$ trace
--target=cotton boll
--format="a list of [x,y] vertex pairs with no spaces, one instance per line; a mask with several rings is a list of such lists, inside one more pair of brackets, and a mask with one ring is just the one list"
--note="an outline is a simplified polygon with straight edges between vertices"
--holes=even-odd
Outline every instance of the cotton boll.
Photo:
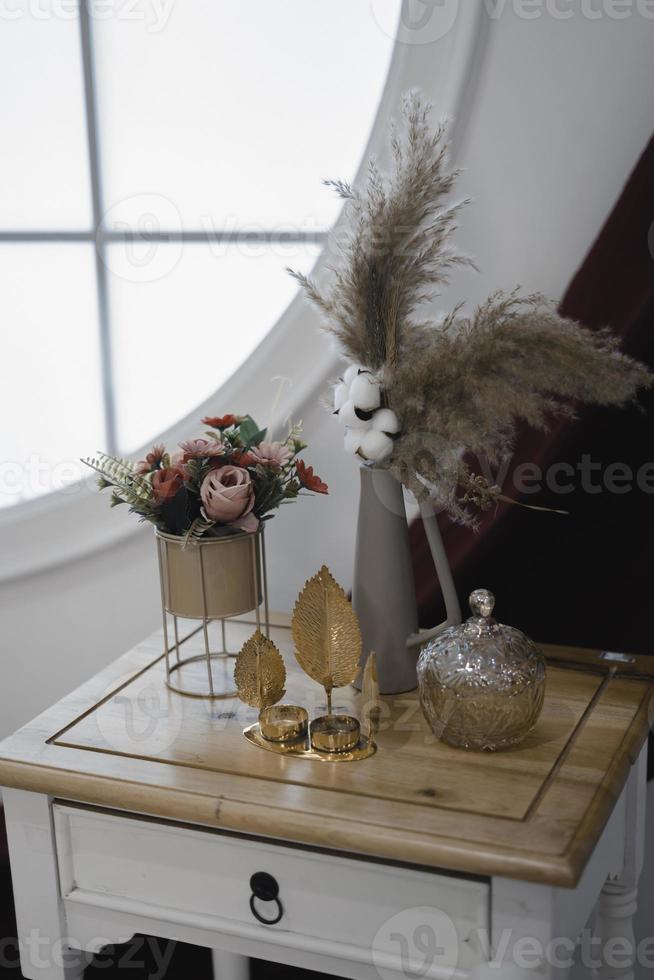
[[392,439],[384,433],[376,430],[371,430],[366,432],[361,443],[360,449],[363,456],[370,461],[379,462],[389,457],[393,450],[394,444]]
[[349,390],[347,384],[341,383],[334,388],[334,409],[338,412],[349,398]]
[[360,448],[361,442],[365,434],[365,431],[361,429],[353,429],[347,428],[345,432],[344,443],[345,451],[351,454],[356,454]]
[[379,384],[370,373],[361,373],[355,378],[350,387],[350,396],[356,407],[366,411],[372,411],[379,407],[381,400],[381,390]]
[[344,403],[339,411],[339,419],[347,426],[359,429],[371,429],[371,419],[361,419],[356,413],[354,404],[352,400],[349,400]]
[[372,427],[374,430],[390,434],[396,434],[400,429],[398,418],[393,410],[386,408],[382,408],[373,415],[372,422]]
[[345,372],[343,378],[344,383],[349,387],[358,375],[359,371],[359,367],[356,365],[350,365]]

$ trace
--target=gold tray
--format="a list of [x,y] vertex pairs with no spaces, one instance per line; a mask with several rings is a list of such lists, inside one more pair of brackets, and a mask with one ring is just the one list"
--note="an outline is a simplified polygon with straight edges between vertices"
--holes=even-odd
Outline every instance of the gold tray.
[[261,733],[259,723],[257,722],[244,730],[243,734],[252,744],[271,752],[282,755],[287,755],[298,758],[330,762],[341,762],[358,761],[372,756],[377,750],[377,745],[362,734],[357,748],[344,752],[319,752],[311,747],[308,734],[304,739],[300,739],[294,742],[273,742],[264,738]]

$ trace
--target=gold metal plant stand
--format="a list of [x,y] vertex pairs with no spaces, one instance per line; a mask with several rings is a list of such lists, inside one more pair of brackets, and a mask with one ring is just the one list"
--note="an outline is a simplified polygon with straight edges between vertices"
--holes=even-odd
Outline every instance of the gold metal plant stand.
[[[236,601],[234,611],[227,612],[212,590],[207,548],[224,542],[226,552],[230,543],[230,537],[188,543],[184,549],[184,561],[191,561],[196,565],[198,585],[201,599],[196,615],[184,611],[183,604],[176,607],[171,586],[171,562],[176,560],[172,551],[181,547],[170,535],[156,533],[160,580],[166,678],[166,687],[179,694],[197,698],[223,699],[237,696],[230,663],[239,651],[232,652],[227,649],[226,624],[229,619],[254,610],[257,630],[264,629],[267,638],[270,634],[269,605],[264,525],[260,524],[258,532],[247,534],[254,607],[244,608]],[[180,649],[184,643],[199,632],[203,635],[204,649],[202,653],[183,656]],[[213,622],[220,622],[220,650],[210,650],[209,624]],[[180,638],[179,618],[201,620],[201,625]],[[223,562],[223,578],[229,575],[229,554]],[[206,676],[193,667],[201,664],[206,667]],[[187,675],[186,686],[182,681],[182,671]],[[218,606],[221,611],[220,615],[211,614]],[[170,633],[170,619],[172,619],[172,644]],[[260,612],[263,603],[263,620]],[[244,551],[241,540],[241,556]],[[215,666],[223,668],[216,672]]]

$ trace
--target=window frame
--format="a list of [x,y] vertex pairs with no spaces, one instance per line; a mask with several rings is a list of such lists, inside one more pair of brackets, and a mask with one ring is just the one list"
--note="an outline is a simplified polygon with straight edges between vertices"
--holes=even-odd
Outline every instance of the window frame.
[[101,382],[101,396],[104,425],[104,446],[109,454],[120,454],[121,448],[118,436],[112,337],[112,324],[106,251],[109,244],[136,242],[158,242],[163,244],[179,242],[200,243],[324,244],[329,232],[273,229],[264,231],[215,230],[191,229],[181,231],[157,230],[147,231],[119,230],[107,228],[104,219],[107,211],[103,187],[100,125],[97,99],[96,66],[93,32],[93,18],[88,8],[93,0],[78,0],[78,16],[88,165],[90,182],[92,227],[87,230],[50,230],[0,231],[0,243],[87,243],[94,246]]
[[[91,556],[101,549],[125,546],[131,540],[149,538],[148,531],[133,521],[118,521],[96,490],[95,481],[91,479],[0,509],[0,532],[4,544],[0,552],[0,585],[42,573]],[[160,441],[171,443],[187,437],[198,417],[213,410],[217,397],[237,411],[248,410],[262,419],[270,408],[268,395],[271,377],[280,376],[294,379],[279,413],[305,419],[317,402],[317,394],[339,370],[340,358],[318,326],[318,315],[298,294],[239,369],[193,412],[160,435]],[[468,124],[470,97],[478,76],[474,69],[488,41],[483,4],[462,7],[455,25],[444,47],[438,75],[434,77],[433,46],[416,38],[409,44],[396,41],[376,115],[373,121],[357,175],[365,174],[370,158],[383,156],[386,144],[388,119],[396,114],[401,93],[417,85],[427,86],[437,113],[456,121],[452,136],[453,153],[456,157]],[[99,249],[121,235],[101,228],[87,232],[0,232],[0,241],[74,241],[99,242]],[[80,0],[80,41],[92,52],[91,26],[85,0]],[[321,251],[311,275],[319,281],[328,270],[326,250]],[[181,240],[198,241],[213,240],[206,232],[179,232]],[[342,231],[342,212],[332,228],[336,236]],[[234,231],[216,237],[233,242]],[[243,233],[246,241],[257,240],[251,233]],[[97,202],[100,219],[102,196],[98,193]],[[303,240],[310,242],[318,240],[309,233]],[[403,12],[410,0],[402,0]],[[112,353],[109,335],[107,354]],[[96,97],[94,86],[88,95]],[[97,132],[94,152],[97,160]],[[170,240],[162,232],[162,241]]]

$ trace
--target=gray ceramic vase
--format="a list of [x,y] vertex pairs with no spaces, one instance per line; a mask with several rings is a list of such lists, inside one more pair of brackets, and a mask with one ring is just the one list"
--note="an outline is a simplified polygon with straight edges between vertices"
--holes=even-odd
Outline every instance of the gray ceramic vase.
[[433,629],[419,632],[416,599],[407,521],[402,485],[388,470],[362,464],[360,468],[361,485],[356,544],[353,590],[353,605],[360,621],[363,643],[362,667],[371,651],[376,653],[378,679],[381,694],[397,694],[415,689],[417,685],[416,664],[421,645],[448,627],[462,622],[460,608],[436,519],[431,505],[421,505],[421,514],[446,605],[447,620]]

